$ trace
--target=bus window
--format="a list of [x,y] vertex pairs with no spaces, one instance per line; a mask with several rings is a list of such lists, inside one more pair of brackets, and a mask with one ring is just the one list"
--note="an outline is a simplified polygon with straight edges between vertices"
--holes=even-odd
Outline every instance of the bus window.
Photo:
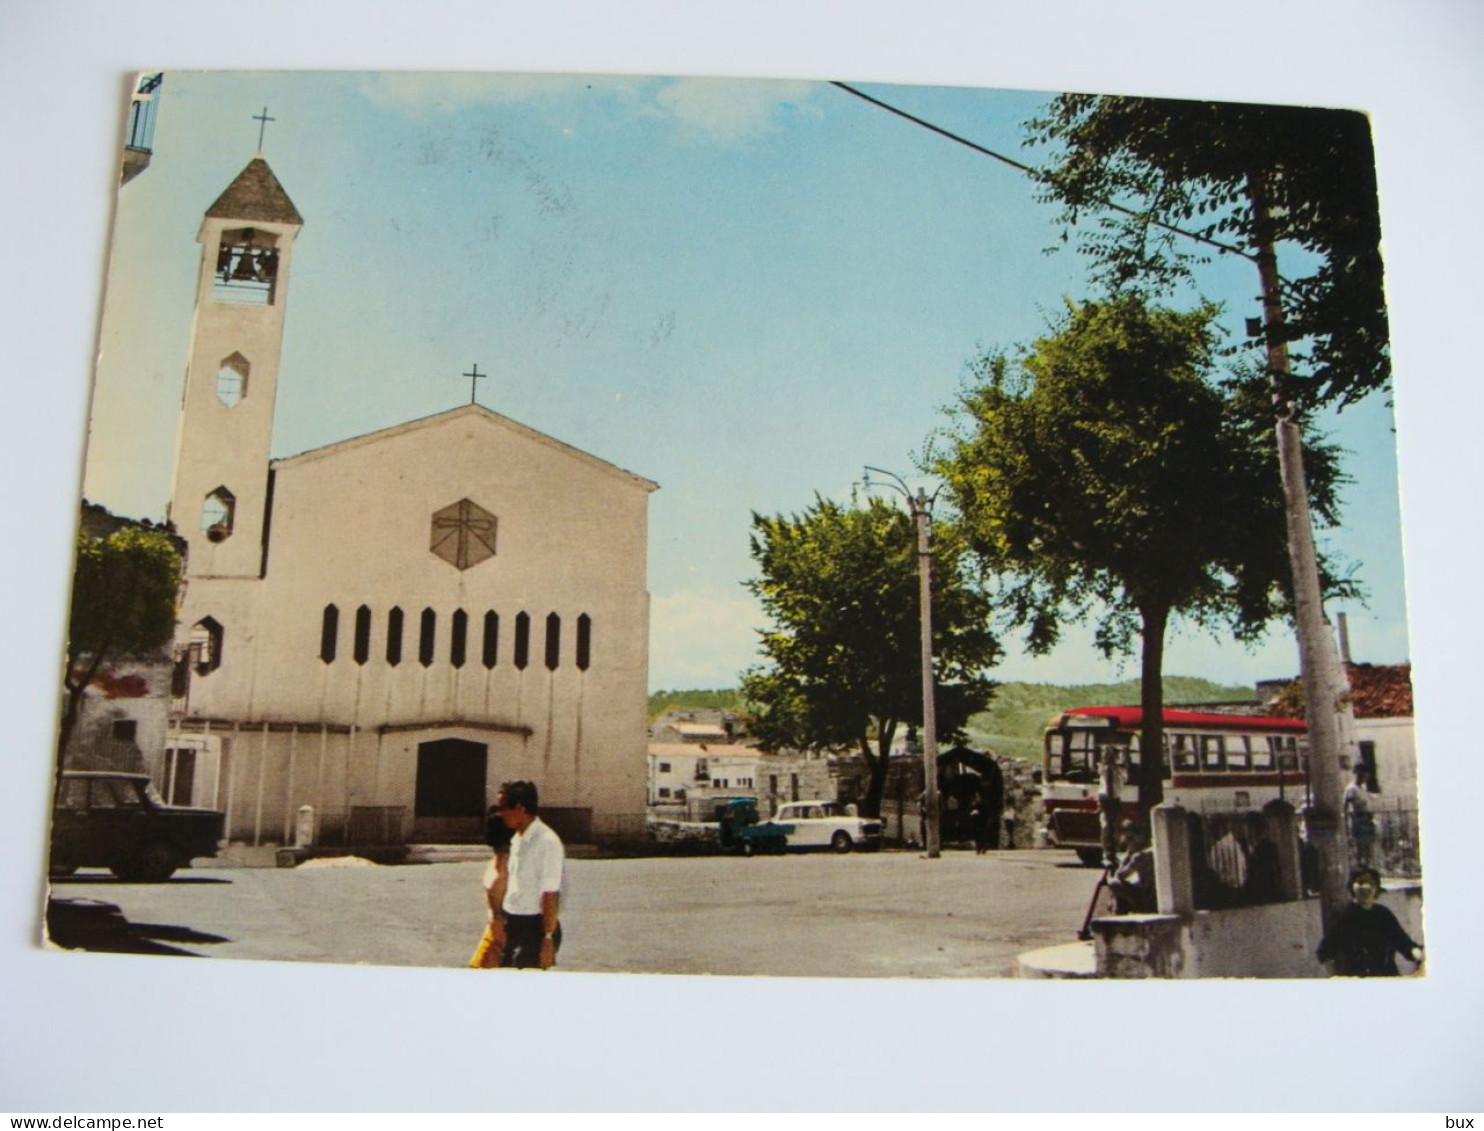
[[1295,770],[1300,768],[1298,754],[1297,741],[1293,736],[1269,736],[1267,740],[1269,747],[1277,761],[1279,770]]
[[1269,770],[1273,768],[1275,759],[1272,744],[1272,737],[1250,747],[1250,765],[1253,770]]
[[1196,736],[1189,734],[1178,733],[1170,736],[1173,752],[1173,764],[1176,771],[1194,771],[1199,768],[1196,751]]
[[[1101,734],[1093,730],[1069,730],[1051,739],[1051,776],[1070,782],[1091,782],[1098,780],[1097,746]],[[1061,750],[1061,758],[1057,757],[1057,750]]]
[[1220,770],[1224,767],[1223,736],[1217,735],[1201,735],[1200,739],[1202,758],[1202,767],[1207,770]]
[[1227,769],[1231,770],[1244,771],[1252,768],[1248,736],[1227,735],[1225,739],[1225,753]]

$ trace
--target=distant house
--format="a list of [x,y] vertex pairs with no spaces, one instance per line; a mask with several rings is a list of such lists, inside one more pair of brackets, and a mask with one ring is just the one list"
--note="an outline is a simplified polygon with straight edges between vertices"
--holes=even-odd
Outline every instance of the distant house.
[[712,746],[682,742],[650,742],[648,749],[648,813],[654,817],[674,820],[703,821],[712,819],[716,800],[746,796],[757,800],[760,813],[767,817],[786,801],[835,796],[835,786],[825,761],[796,755],[768,754],[756,748],[740,744]]
[[651,741],[664,743],[713,744],[730,744],[745,737],[745,731],[739,715],[731,711],[707,708],[682,708],[668,711],[651,725]]
[[[1417,762],[1410,663],[1384,665],[1347,663],[1345,667],[1350,684],[1360,761],[1372,765],[1374,789],[1386,801],[1404,808],[1415,808],[1417,801]],[[1258,686],[1259,695],[1265,703],[1271,703],[1295,684],[1295,679],[1267,681]],[[1341,768],[1348,773],[1353,767],[1353,758],[1341,755]]]
[[1386,665],[1350,664],[1346,666],[1349,677],[1361,759],[1371,765],[1377,790],[1385,798],[1410,807],[1417,804],[1417,762],[1410,664]]
[[[168,641],[153,653],[108,655],[82,696],[77,718],[62,758],[67,769],[149,772],[169,800],[184,804],[195,803],[190,769],[181,777],[165,738],[175,667]],[[89,539],[103,539],[125,528],[161,529],[149,520],[135,520],[114,515],[104,507],[83,500],[80,518],[80,532]],[[178,549],[185,545],[177,539]]]

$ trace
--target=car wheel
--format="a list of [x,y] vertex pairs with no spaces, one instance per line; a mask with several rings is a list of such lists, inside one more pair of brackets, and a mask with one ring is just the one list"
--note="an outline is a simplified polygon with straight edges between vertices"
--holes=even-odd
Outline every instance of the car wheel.
[[1098,848],[1080,847],[1075,850],[1080,861],[1084,864],[1090,866],[1101,866],[1103,859],[1102,851]]
[[166,841],[154,841],[145,845],[131,865],[130,870],[135,874],[135,878],[148,882],[161,882],[170,878],[178,866],[177,855],[173,846]]
[[751,857],[755,855],[756,851],[756,844],[750,839],[743,842],[742,847],[742,854],[747,857]]
[[830,843],[833,850],[838,853],[849,853],[852,847],[852,840],[848,833],[842,830],[833,834]]

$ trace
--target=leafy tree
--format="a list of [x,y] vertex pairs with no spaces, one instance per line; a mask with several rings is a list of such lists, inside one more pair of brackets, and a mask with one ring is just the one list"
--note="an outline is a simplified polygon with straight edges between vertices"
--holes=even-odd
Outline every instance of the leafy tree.
[[182,570],[181,554],[171,536],[164,530],[127,526],[103,537],[79,536],[71,601],[64,685],[66,700],[60,733],[58,765],[59,773],[85,692],[105,663],[122,655],[153,652],[170,640],[175,627],[176,601]]
[[[750,549],[762,576],[748,583],[773,622],[762,634],[762,651],[770,662],[743,674],[742,691],[751,708],[750,730],[765,749],[858,749],[871,771],[864,809],[870,815],[879,815],[892,740],[900,726],[920,727],[922,720],[920,600],[915,530],[910,516],[876,498],[861,507],[847,507],[819,498],[800,515],[754,516]],[[995,684],[982,674],[999,660],[1002,648],[988,626],[990,609],[986,598],[964,582],[964,543],[950,528],[938,526],[933,539],[933,644],[937,687],[936,712],[940,737],[957,738],[968,718],[989,703]]]
[[[958,427],[935,463],[957,502],[967,540],[989,574],[999,576],[1010,622],[1026,628],[1029,650],[1042,654],[1056,644],[1063,622],[1097,616],[1095,643],[1105,655],[1131,652],[1142,641],[1143,750],[1162,750],[1162,650],[1172,616],[1251,641],[1289,605],[1284,509],[1275,454],[1252,419],[1250,379],[1225,390],[1208,383],[1215,348],[1210,305],[1184,314],[1127,297],[1068,305],[1066,316],[1016,361],[997,353],[980,359],[976,384],[963,394]],[[1339,479],[1334,448],[1315,443],[1313,500],[1317,515],[1333,523]],[[1158,757],[1141,759],[1140,806],[1153,807],[1163,796]]]
[[[1027,123],[1031,142],[1051,149],[1052,159],[1039,175],[1048,199],[1062,202],[1064,223],[1075,226],[1086,212],[1099,218],[1078,240],[1094,261],[1096,276],[1114,292],[1130,288],[1161,295],[1212,254],[1216,245],[1254,259],[1262,232],[1251,192],[1260,183],[1271,204],[1271,236],[1276,243],[1308,254],[1287,258],[1314,265],[1308,273],[1287,279],[1282,289],[1283,320],[1266,331],[1294,346],[1293,359],[1306,374],[1292,380],[1286,394],[1304,403],[1350,404],[1374,389],[1389,389],[1391,374],[1373,150],[1367,118],[1359,112],[1295,107],[1068,94],[1056,96],[1044,116]],[[1202,244],[1170,230],[1176,226],[1201,236]]]

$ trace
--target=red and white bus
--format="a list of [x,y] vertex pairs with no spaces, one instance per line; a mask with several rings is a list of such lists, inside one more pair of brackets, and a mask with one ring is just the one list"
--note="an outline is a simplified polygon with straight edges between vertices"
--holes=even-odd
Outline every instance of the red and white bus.
[[[1299,719],[1168,709],[1164,713],[1164,800],[1197,811],[1257,811],[1274,799],[1302,807],[1308,780],[1299,753],[1307,725]],[[1101,861],[1101,828],[1097,801],[1102,764],[1111,756],[1120,767],[1120,819],[1137,819],[1137,788],[1142,711],[1140,707],[1100,706],[1071,709],[1056,717],[1044,732],[1042,799],[1048,837],[1053,844],[1074,849],[1086,863]]]

